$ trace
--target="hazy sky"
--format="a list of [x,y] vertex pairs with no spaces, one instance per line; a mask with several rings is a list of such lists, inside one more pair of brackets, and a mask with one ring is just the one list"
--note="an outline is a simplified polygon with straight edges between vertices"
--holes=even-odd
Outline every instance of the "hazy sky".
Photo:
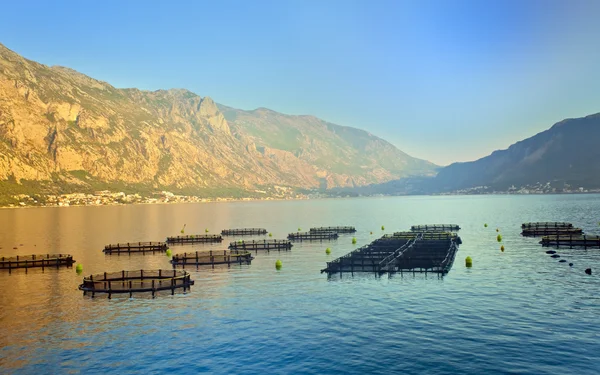
[[441,164],[475,159],[546,129],[562,119],[600,112],[600,1],[486,1],[347,1],[148,1],[4,2],[0,27],[0,42],[26,57],[50,65],[64,65],[119,87],[150,89],[183,87],[227,105],[244,109],[264,107],[290,114],[312,114],[334,123],[362,128],[382,137],[412,155]]

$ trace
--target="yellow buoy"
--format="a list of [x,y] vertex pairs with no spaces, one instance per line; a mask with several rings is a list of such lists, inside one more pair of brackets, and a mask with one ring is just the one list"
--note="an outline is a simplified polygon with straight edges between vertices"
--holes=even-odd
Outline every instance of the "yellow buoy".
[[502,241],[502,237],[499,233],[497,236],[497,241],[500,242]]
[[78,274],[82,273],[83,269],[83,268],[82,264],[77,264],[76,267],[76,273]]
[[353,237],[352,240],[352,244],[356,244],[357,242],[357,241],[356,237]]
[[500,249],[503,253],[505,249],[503,245],[500,247]]
[[386,229],[385,228],[382,224],[381,229],[382,231]]
[[269,233],[269,237],[272,237],[272,233]]
[[209,233],[209,229],[207,227],[205,230],[205,233]]
[[303,231],[302,230],[299,226],[297,231],[299,232]]
[[172,256],[172,252],[171,249],[167,249],[166,252],[166,256],[170,257]]
[[179,233],[184,234],[184,230],[185,230],[186,225],[185,223],[183,227],[180,231],[181,232]]
[[282,264],[281,260],[277,260],[275,264],[275,266],[277,270],[281,269],[282,265]]
[[330,255],[329,254],[331,253],[331,249],[330,248],[326,248],[326,252],[325,250],[326,254]]
[[374,233],[371,231],[370,234],[371,235]]
[[465,263],[466,267],[471,268],[472,266],[472,258],[469,256],[467,256],[465,260]]
[[499,232],[499,229],[497,227],[496,232]]
[[486,224],[485,222],[484,227],[486,227],[487,229],[488,225],[487,222]]

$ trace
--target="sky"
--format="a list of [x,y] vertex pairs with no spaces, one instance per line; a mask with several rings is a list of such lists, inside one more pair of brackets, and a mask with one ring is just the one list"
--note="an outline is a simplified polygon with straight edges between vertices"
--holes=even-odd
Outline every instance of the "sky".
[[459,0],[421,1],[282,0],[274,1],[127,1],[7,2],[3,4],[0,43],[27,58],[49,65],[67,66],[120,88],[135,87],[148,90],[185,88],[223,104],[242,109],[268,108],[287,114],[309,114],[337,124],[361,128],[383,138],[409,154],[441,165],[476,159],[549,128],[558,121],[600,112],[600,1],[563,0],[515,1],[463,1]]

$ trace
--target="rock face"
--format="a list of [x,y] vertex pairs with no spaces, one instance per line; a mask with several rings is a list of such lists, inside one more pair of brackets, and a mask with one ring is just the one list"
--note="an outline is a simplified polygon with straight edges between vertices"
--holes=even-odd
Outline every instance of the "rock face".
[[600,187],[600,148],[598,144],[600,137],[600,113],[581,118],[564,120],[556,124],[549,129],[525,140],[516,143],[505,150],[494,151],[491,155],[472,162],[453,164],[440,170],[435,179],[435,184],[438,190],[445,191],[481,186],[489,186],[503,190],[513,185],[518,186],[549,182],[557,184],[567,183],[573,186]]
[[310,116],[287,116],[268,110],[242,111],[218,105],[209,97],[201,97],[189,91],[180,89],[149,92],[135,89],[119,89],[64,67],[49,67],[26,59],[0,45],[0,179],[22,183],[28,181],[48,181],[79,185],[89,185],[93,182],[112,184],[124,183],[155,188],[185,189],[218,188],[228,187],[246,189],[275,184],[306,188],[345,186],[355,186],[391,180],[410,174],[432,175],[435,165],[410,157],[383,140],[361,130],[330,124]]

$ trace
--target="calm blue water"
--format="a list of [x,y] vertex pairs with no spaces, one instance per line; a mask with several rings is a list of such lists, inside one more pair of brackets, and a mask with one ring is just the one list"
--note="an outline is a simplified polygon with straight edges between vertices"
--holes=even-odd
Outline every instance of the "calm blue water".
[[[0,272],[0,373],[60,373],[194,373],[241,374],[269,373],[334,374],[392,373],[415,374],[600,374],[600,250],[559,250],[561,257],[575,264],[572,268],[547,255],[536,239],[519,236],[522,221],[571,221],[591,234],[599,232],[600,195],[554,196],[407,197],[336,200],[55,208],[0,210],[0,255],[69,251],[84,268],[84,274],[131,269],[171,268],[165,255],[104,256],[101,250],[107,242],[159,240],[178,233],[185,222],[187,234],[202,233],[206,227],[213,233],[232,227],[265,227],[278,239],[290,232],[315,226],[355,225],[359,244],[353,245],[349,234],[332,243],[296,244],[291,252],[259,253],[251,265],[192,271],[196,283],[188,294],[107,298],[86,298],[76,289],[82,278],[73,269]],[[452,270],[443,279],[432,274],[375,277],[367,275],[327,277],[319,272],[327,262],[381,235],[380,225],[385,225],[387,233],[426,223],[460,223],[462,243]],[[506,252],[500,253],[495,228],[503,235]],[[473,269],[464,268],[464,257],[473,257]],[[173,247],[175,253],[203,247]],[[283,269],[275,271],[275,259],[282,259]],[[583,272],[589,266],[595,271],[591,277]],[[331,247],[332,255],[326,256],[325,247]]]

